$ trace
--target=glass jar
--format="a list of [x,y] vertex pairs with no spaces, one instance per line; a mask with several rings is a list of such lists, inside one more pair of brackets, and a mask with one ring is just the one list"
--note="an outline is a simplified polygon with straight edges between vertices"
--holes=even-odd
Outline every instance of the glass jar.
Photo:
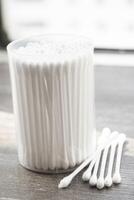
[[96,147],[96,138],[94,112],[94,77],[93,54],[93,46],[88,38],[75,35],[51,34],[37,36],[15,41],[8,45],[8,52],[12,87],[14,111],[15,115],[16,131],[18,142],[18,152],[20,164],[29,169],[34,171],[50,173],[64,172],[72,169],[81,163],[85,159],[93,153]]

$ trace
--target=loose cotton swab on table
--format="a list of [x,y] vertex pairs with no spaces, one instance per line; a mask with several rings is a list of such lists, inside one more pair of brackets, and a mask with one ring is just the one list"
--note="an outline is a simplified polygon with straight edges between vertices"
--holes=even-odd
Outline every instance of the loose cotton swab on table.
[[90,178],[89,183],[91,186],[95,186],[97,182],[97,174],[99,166],[101,156],[102,152],[103,151],[100,151],[97,156],[96,158],[96,162],[94,168],[92,176]]
[[97,188],[100,189],[104,188],[104,176],[106,164],[108,152],[109,151],[109,147],[106,147],[103,153],[102,161],[101,166],[100,173],[99,177],[97,181]]
[[113,183],[118,184],[121,182],[121,178],[120,171],[121,160],[122,154],[123,146],[126,140],[126,135],[124,134],[120,134],[120,139],[118,143],[117,156],[116,160],[115,171],[113,177]]
[[82,180],[85,181],[89,181],[89,180],[91,176],[92,171],[96,161],[96,159],[93,159],[89,165],[88,169],[83,173]]
[[[110,134],[110,129],[106,128],[102,130],[102,134],[98,143],[98,146],[96,151],[88,158],[73,172],[69,175],[63,178],[60,182],[58,186],[60,188],[64,188],[68,187],[68,186],[76,175],[85,167],[89,164],[90,164],[88,168],[83,174],[82,178],[85,182],[86,181],[90,180],[89,184],[94,185],[96,185],[98,189],[100,189],[104,188],[104,186],[110,187],[113,183],[119,183],[121,182],[120,169],[121,159],[123,146],[125,141],[126,141],[126,137],[125,134],[120,134],[116,131],[115,131]],[[118,145],[116,161],[115,172],[113,178],[112,177],[112,172],[114,161],[115,154],[117,145]],[[107,176],[104,178],[105,171],[108,153],[110,148],[110,160],[109,160]],[[98,179],[97,180],[97,175],[99,167],[100,164],[100,171]],[[102,152],[103,152],[101,164],[100,163],[100,159]],[[94,171],[93,169],[94,166]],[[93,175],[92,173],[93,170]]]
[[88,158],[74,171],[69,175],[63,178],[60,182],[58,186],[58,188],[64,188],[68,187],[75,176],[83,169],[94,159],[98,152],[99,152],[103,149],[104,149],[107,143],[107,137],[109,134],[109,129],[103,129],[102,134],[100,140],[100,144],[95,152],[96,153],[94,153]]
[[121,137],[120,134],[114,142],[113,142],[111,146],[110,157],[108,168],[107,176],[105,178],[105,186],[110,187],[111,187],[112,183],[113,183],[112,178],[112,172],[114,160],[115,153],[118,142],[120,142]]

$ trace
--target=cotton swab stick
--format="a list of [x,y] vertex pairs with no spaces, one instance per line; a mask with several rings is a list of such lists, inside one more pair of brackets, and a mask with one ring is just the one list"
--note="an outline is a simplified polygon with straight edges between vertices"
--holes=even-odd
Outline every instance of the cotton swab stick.
[[123,146],[126,140],[126,135],[125,134],[121,134],[120,136],[120,140],[118,144],[117,155],[116,162],[115,171],[113,177],[113,183],[117,184],[121,183],[121,179],[120,170],[121,160],[122,154]]
[[117,139],[114,139],[116,140],[112,143],[110,153],[110,158],[108,168],[107,176],[105,178],[105,182],[104,180],[105,184],[104,182],[105,186],[110,187],[111,187],[112,183],[113,183],[112,178],[112,172],[114,160],[115,153],[117,144],[118,144],[118,140],[120,139],[120,134]]
[[91,186],[95,186],[97,182],[97,174],[99,166],[101,156],[102,152],[103,151],[100,151],[97,156],[96,158],[96,162],[94,168],[92,176],[90,178],[89,183]]
[[[109,145],[105,148],[103,153],[101,165],[100,170],[100,174],[97,181],[97,188],[100,189],[104,188],[104,176],[106,164],[108,153],[109,149],[111,145],[111,144]],[[112,144],[112,139],[113,140],[118,136],[118,132],[116,131],[114,131],[111,135],[112,137],[110,139]]]
[[109,130],[110,129],[107,128],[103,129],[103,130],[100,140],[100,144],[95,152],[88,158],[74,171],[69,175],[63,178],[60,182],[58,186],[58,188],[64,188],[68,187],[75,176],[84,168],[93,160],[97,153],[103,149],[104,149],[105,146],[107,141],[107,137],[109,134]]
[[96,160],[97,159],[93,159],[89,165],[88,169],[83,173],[82,180],[85,181],[89,181],[89,180],[91,176],[92,170],[95,164]]
[[104,186],[104,175],[106,164],[107,156],[109,149],[109,147],[106,147],[103,153],[102,162],[100,171],[100,175],[97,181],[97,187],[98,189],[102,189]]
[[[82,180],[85,181],[89,181],[90,177],[91,177],[91,173],[96,161],[96,156],[91,162],[87,170],[83,173]],[[107,138],[109,136],[111,132],[109,128],[104,128],[102,132],[107,132],[108,136],[107,134]],[[97,145],[98,147],[101,143],[101,138],[99,138],[98,141],[98,145]]]

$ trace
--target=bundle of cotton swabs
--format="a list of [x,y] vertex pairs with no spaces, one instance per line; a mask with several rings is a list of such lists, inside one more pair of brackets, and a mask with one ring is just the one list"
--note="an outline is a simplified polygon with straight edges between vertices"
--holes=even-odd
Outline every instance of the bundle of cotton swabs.
[[[63,178],[60,182],[58,186],[58,188],[65,188],[69,186],[76,175],[82,170],[86,167],[88,166],[88,167],[82,176],[83,181],[88,181],[90,186],[95,186],[99,189],[103,189],[105,187],[111,187],[113,183],[117,184],[121,183],[121,179],[120,170],[121,161],[123,146],[126,140],[126,135],[122,133],[120,133],[116,131],[112,132],[109,128],[104,128],[100,137],[98,141],[98,143],[96,151],[89,157],[77,168],[69,175]],[[107,169],[106,171],[106,167],[107,165]]]

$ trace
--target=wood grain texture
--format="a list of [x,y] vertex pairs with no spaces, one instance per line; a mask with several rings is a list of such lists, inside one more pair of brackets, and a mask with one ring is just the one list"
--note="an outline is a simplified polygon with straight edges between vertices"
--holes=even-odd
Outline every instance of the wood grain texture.
[[[93,200],[127,200],[134,200],[134,155],[132,152],[131,156],[123,156],[121,171],[122,179],[122,183],[118,186],[114,186],[111,188],[100,191],[95,188],[91,188],[88,184],[83,183],[81,179],[81,174],[75,178],[70,187],[64,190],[59,190],[57,186],[60,180],[65,175],[46,175],[32,172],[25,169],[18,164],[15,138],[14,133],[14,127],[10,86],[9,72],[7,63],[0,63],[0,200],[50,200],[84,200],[88,199]],[[125,132],[130,139],[134,138],[134,72],[134,68],[125,67],[123,68],[119,67],[115,68],[109,67],[97,66],[95,67],[96,83],[96,119],[97,129],[100,130],[105,126],[109,127],[113,130],[117,130],[121,132]],[[130,151],[134,152],[134,145],[133,141],[129,147]]]

